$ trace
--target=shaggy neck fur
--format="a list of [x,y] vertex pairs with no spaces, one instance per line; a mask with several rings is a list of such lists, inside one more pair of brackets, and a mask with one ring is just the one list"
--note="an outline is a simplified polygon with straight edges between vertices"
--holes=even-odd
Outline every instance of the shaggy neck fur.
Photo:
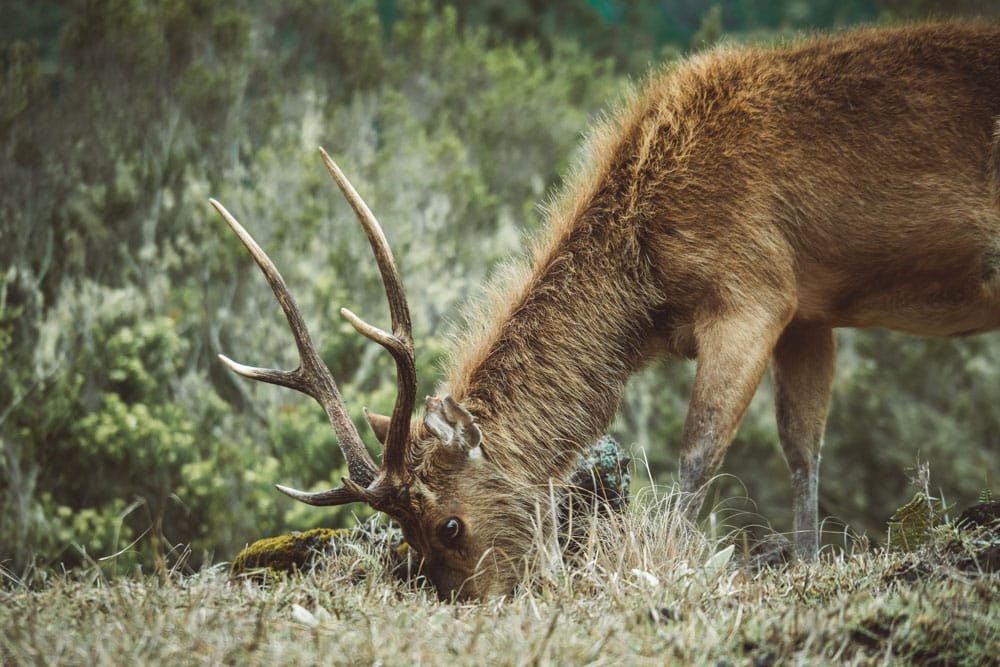
[[663,298],[657,293],[643,240],[641,193],[635,186],[651,128],[643,125],[641,112],[608,125],[594,143],[597,169],[579,180],[577,186],[563,195],[563,204],[550,212],[552,233],[537,250],[534,265],[515,290],[495,299],[493,310],[481,318],[481,329],[457,345],[460,356],[453,365],[449,386],[450,394],[475,415],[484,435],[483,448],[487,458],[518,480],[545,487],[550,478],[561,479],[576,463],[577,453],[603,433],[617,411],[627,378],[645,361],[644,342],[649,338],[654,311]]

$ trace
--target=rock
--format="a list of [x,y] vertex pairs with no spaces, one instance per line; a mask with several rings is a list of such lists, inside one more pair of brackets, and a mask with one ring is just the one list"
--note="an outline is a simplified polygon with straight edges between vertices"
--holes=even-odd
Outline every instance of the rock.
[[888,582],[906,581],[911,582],[939,575],[941,564],[966,572],[987,574],[1000,572],[1000,501],[989,501],[976,504],[964,510],[956,522],[935,528],[925,546],[910,553],[904,554],[902,560],[884,575],[883,579]]
[[[233,561],[230,573],[235,577],[264,581],[283,574],[308,571],[331,562],[342,561],[345,568],[352,569],[357,579],[363,579],[371,569],[380,569],[408,579],[411,559],[409,547],[403,541],[401,531],[396,527],[372,520],[352,528],[342,529],[319,528],[256,541],[241,551]],[[363,553],[372,554],[367,560],[358,556]],[[369,547],[363,551],[359,547],[364,545]]]

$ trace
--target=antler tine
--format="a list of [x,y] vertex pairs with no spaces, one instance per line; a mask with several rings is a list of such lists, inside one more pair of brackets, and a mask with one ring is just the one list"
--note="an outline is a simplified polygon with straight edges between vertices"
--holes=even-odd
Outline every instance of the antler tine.
[[[296,370],[288,371],[252,367],[237,363],[220,353],[219,358],[233,371],[245,377],[287,387],[311,396],[324,408],[344,454],[352,481],[360,485],[368,486],[375,478],[378,471],[346,410],[345,404],[330,370],[323,362],[315,348],[300,312],[282,277],[274,264],[252,237],[221,203],[211,198],[210,203],[221,215],[249,252],[264,274],[284,313],[291,329],[299,352],[300,364]],[[341,504],[363,499],[350,489],[342,487],[314,494],[297,491],[279,486],[279,490],[295,498],[311,504]]]
[[366,233],[379,268],[389,305],[393,332],[388,333],[365,322],[349,310],[342,308],[341,313],[359,333],[380,344],[392,354],[397,368],[397,396],[384,446],[383,465],[387,472],[397,477],[405,476],[405,452],[407,444],[410,418],[416,399],[416,372],[410,315],[401,279],[390,248],[379,223],[369,208],[343,173],[322,147],[319,151],[328,170],[356,214]]
[[367,494],[364,488],[357,484],[347,485],[348,479],[344,478],[345,485],[327,491],[317,492],[304,492],[288,487],[279,484],[275,485],[277,490],[294,499],[315,506],[330,506],[347,504],[361,500],[367,500]]

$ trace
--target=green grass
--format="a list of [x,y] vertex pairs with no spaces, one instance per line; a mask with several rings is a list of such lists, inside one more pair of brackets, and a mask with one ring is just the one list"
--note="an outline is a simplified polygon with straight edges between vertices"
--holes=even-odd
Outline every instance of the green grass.
[[511,596],[471,605],[438,602],[433,590],[393,578],[367,548],[343,551],[319,571],[274,580],[265,586],[231,579],[225,563],[194,573],[105,577],[98,566],[29,583],[9,575],[0,593],[0,664],[115,664],[161,665],[382,664],[386,665],[489,664],[514,665],[807,664],[994,664],[1000,653],[1000,578],[937,566],[913,582],[900,575],[909,556],[875,552],[826,554],[821,563],[755,572],[737,552],[730,558],[723,544],[691,530],[671,512],[669,498],[644,511],[634,510],[619,520],[593,526],[589,540],[572,564],[556,553],[539,559],[529,581]]

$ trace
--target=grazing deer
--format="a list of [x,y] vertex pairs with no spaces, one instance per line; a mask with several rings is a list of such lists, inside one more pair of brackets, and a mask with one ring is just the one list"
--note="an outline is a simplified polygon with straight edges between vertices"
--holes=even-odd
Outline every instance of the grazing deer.
[[356,330],[385,347],[396,360],[398,393],[391,418],[365,413],[384,450],[381,467],[373,462],[348,416],[334,379],[315,351],[301,317],[276,268],[234,218],[213,201],[265,273],[290,323],[302,359],[296,371],[274,371],[225,362],[238,374],[304,391],[324,406],[348,462],[349,475],[337,489],[313,494],[277,487],[292,497],[318,506],[363,501],[396,519],[442,597],[474,598],[509,591],[521,576],[550,482],[569,473],[580,450],[608,427],[630,375],[658,354],[697,358],[697,371],[681,445],[681,488],[695,492],[715,473],[769,362],[773,370],[779,436],[792,477],[796,547],[807,560],[817,557],[817,490],[819,457],[834,370],[834,327],[885,327],[926,336],[961,336],[1000,327],[1000,25],[940,24],[861,31],[805,41],[789,49],[722,49],[696,56],[650,82],[594,134],[591,161],[551,211],[551,234],[536,252],[534,266],[479,327],[458,345],[443,397],[427,398],[423,419],[413,419],[416,373],[408,307],[390,249],[374,216],[325,151],[322,159],[361,221],[373,248],[390,303],[392,332],[381,330],[342,310]]

